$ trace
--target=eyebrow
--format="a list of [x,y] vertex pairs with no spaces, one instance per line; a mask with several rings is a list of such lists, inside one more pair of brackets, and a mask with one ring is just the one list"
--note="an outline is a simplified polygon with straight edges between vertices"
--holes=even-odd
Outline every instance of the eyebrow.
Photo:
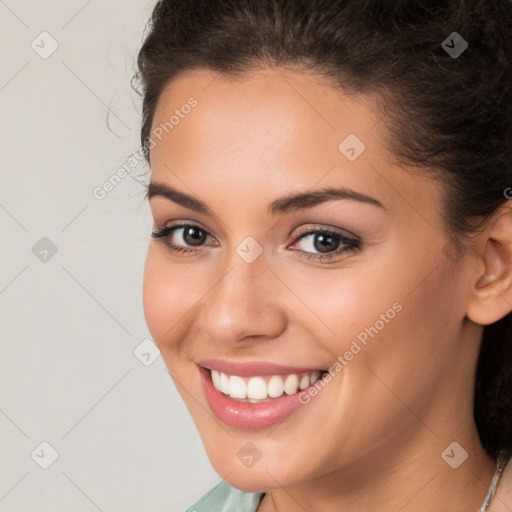
[[[321,189],[299,193],[293,193],[274,200],[268,207],[268,213],[272,215],[284,214],[289,212],[313,207],[322,203],[335,200],[352,200],[375,206],[387,211],[387,208],[375,198],[348,188],[343,187],[339,188],[330,187],[326,187]],[[211,216],[209,209],[206,204],[196,198],[175,189],[167,185],[156,182],[150,182],[146,191],[146,196],[148,200],[156,196],[161,196],[167,198],[175,203],[204,215]]]

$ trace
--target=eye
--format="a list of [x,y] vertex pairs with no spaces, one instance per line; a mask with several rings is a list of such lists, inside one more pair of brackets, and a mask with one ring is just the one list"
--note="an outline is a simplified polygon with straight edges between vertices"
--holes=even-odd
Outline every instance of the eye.
[[182,225],[164,227],[152,232],[151,236],[158,239],[161,239],[166,246],[173,252],[180,253],[193,253],[197,250],[183,247],[182,244],[194,247],[200,247],[209,237],[212,238],[206,231],[197,225],[189,224],[180,224]]
[[[290,247],[302,244],[302,249],[297,251],[304,258],[310,260],[327,260],[346,252],[358,252],[362,250],[362,242],[355,238],[350,238],[341,233],[324,228],[322,229],[302,229]],[[161,239],[165,246],[174,253],[187,254],[196,254],[207,239],[214,239],[208,232],[199,226],[192,224],[180,224],[180,225],[164,227],[152,232],[151,236],[157,239]],[[309,251],[319,251],[314,253]]]
[[[299,252],[304,253],[300,256],[310,260],[327,260],[346,252],[359,252],[362,248],[362,244],[360,240],[348,237],[343,234],[325,228],[323,229],[312,229],[300,231],[298,236],[292,246],[303,245]],[[309,251],[318,251],[316,254]]]

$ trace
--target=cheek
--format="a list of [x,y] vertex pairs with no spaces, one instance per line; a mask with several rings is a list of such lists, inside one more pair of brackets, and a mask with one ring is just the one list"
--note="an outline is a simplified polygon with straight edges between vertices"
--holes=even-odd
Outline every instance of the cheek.
[[[378,285],[373,286],[374,292],[371,297],[358,293],[354,287],[350,287],[350,292],[343,295],[346,306],[339,309],[339,317],[334,329],[340,334],[337,345],[332,344],[331,351],[342,355],[347,351],[350,359],[343,371],[350,376],[352,388],[356,390],[360,401],[369,409],[386,413],[386,408],[397,406],[397,395],[404,403],[411,404],[420,412],[431,401],[436,389],[447,373],[456,355],[457,330],[460,326],[460,310],[456,300],[452,301],[454,293],[451,289],[448,273],[440,265],[433,273],[430,267],[422,267],[422,271],[401,266],[401,272],[384,276]],[[360,348],[355,355],[351,354],[354,341]]]
[[349,350],[352,340],[362,333],[361,338],[364,338],[365,329],[369,328],[378,322],[378,327],[381,327],[380,315],[388,313],[387,317],[392,319],[399,315],[393,305],[400,297],[400,291],[391,288],[370,269],[361,272],[361,264],[357,268],[327,269],[323,272],[317,269],[289,274],[283,269],[282,275],[287,283],[292,283],[293,291],[301,302],[296,304],[301,312],[293,317],[308,331],[314,335],[316,340],[327,348],[335,357]]
[[149,248],[145,266],[143,284],[143,306],[146,323],[153,339],[162,352],[176,345],[183,327],[182,325],[188,310],[192,307],[183,291],[187,289],[179,270],[157,255],[158,248]]
[[408,361],[410,370],[416,366],[420,369],[430,365],[440,365],[439,361],[447,347],[445,341],[453,337],[458,324],[456,301],[452,301],[448,283],[452,282],[443,267],[434,263],[429,262],[413,265],[395,258],[393,265],[372,265],[363,272],[347,269],[340,270],[339,274],[332,271],[303,273],[299,278],[295,277],[295,292],[302,301],[302,325],[335,357],[346,355],[348,369],[352,374],[359,366],[356,361],[384,370],[399,381],[402,373],[405,380],[410,378],[411,371],[404,371],[404,365],[396,363]]

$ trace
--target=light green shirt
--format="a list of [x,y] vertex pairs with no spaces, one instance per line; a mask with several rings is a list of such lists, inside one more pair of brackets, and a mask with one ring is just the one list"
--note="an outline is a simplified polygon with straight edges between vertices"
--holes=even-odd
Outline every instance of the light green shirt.
[[247,493],[232,487],[224,481],[222,481],[208,492],[194,504],[185,511],[188,512],[256,512],[259,505],[263,499],[264,493]]

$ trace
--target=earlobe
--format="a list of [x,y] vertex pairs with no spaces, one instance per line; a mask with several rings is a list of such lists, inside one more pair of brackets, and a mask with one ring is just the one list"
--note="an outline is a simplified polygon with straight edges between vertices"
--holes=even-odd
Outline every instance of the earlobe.
[[469,319],[480,325],[488,325],[496,322],[512,311],[512,205],[508,202],[504,207],[500,208],[493,219],[489,223],[488,227],[479,237],[484,245],[479,257],[484,270],[480,275],[476,275],[466,314]]

